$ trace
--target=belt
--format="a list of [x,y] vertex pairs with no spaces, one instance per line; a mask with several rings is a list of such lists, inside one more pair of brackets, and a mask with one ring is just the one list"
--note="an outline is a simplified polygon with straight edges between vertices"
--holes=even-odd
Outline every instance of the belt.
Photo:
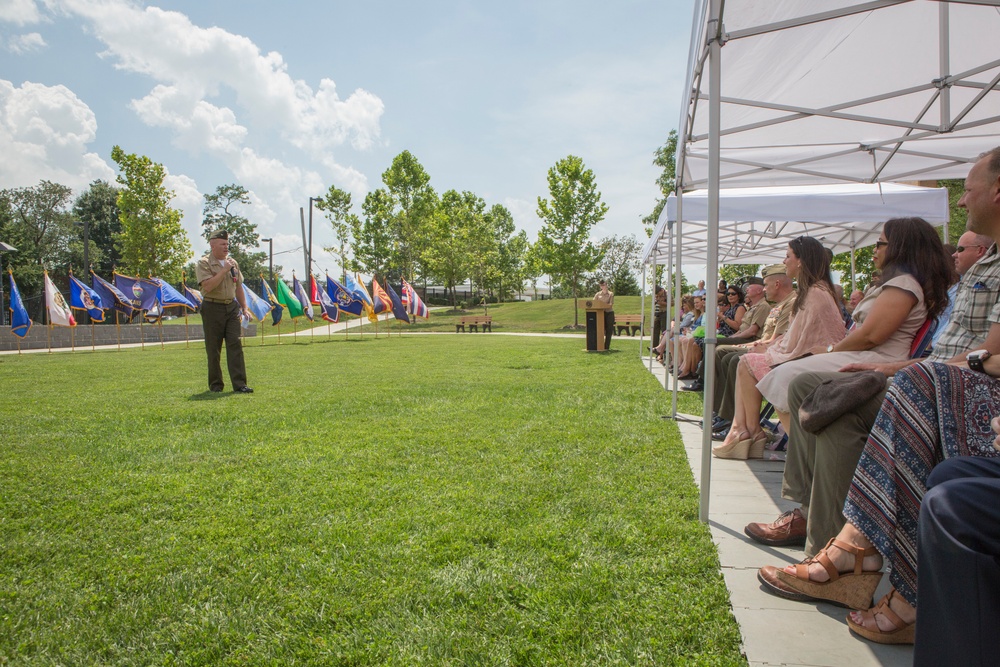
[[221,299],[209,297],[203,297],[203,301],[220,304],[227,305],[231,304],[234,299]]

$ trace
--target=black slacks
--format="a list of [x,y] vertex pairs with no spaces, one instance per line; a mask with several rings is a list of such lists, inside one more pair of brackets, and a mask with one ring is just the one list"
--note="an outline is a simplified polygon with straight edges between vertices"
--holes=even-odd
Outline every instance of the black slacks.
[[221,352],[223,341],[225,341],[228,370],[233,390],[238,390],[247,385],[246,373],[241,338],[240,306],[235,299],[229,305],[204,301],[202,305],[202,315],[208,364],[208,381],[210,390],[221,391],[225,385],[221,369]]
[[934,468],[928,480],[928,490],[921,504],[918,539],[918,603],[914,665],[921,667],[948,665],[976,666],[997,664],[996,634],[1000,625],[1000,459],[976,457],[959,457],[946,460]]

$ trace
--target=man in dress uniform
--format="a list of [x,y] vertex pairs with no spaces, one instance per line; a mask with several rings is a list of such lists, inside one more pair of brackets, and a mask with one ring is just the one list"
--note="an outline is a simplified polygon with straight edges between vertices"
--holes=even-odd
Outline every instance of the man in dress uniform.
[[199,260],[196,266],[196,276],[203,295],[202,316],[208,362],[208,375],[209,389],[214,392],[221,392],[225,386],[220,364],[220,358],[223,339],[226,343],[227,365],[234,393],[252,393],[253,389],[247,386],[244,358],[241,340],[241,312],[249,314],[242,284],[243,278],[236,261],[228,256],[228,231],[218,229],[210,237],[210,252]]

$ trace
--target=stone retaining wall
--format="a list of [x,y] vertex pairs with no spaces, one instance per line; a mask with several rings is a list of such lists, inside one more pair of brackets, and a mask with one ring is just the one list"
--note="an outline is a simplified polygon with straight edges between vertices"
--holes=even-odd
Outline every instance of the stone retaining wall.
[[[162,341],[203,340],[203,329],[201,323],[188,325],[176,324],[160,326],[131,324],[117,327],[112,324],[80,325],[72,329],[61,327],[53,327],[51,331],[51,349],[64,348],[71,348],[74,340],[76,348],[91,348],[93,331],[93,344],[97,346],[116,346],[119,342],[119,328],[121,344],[152,343],[160,343],[162,331]],[[9,326],[0,327],[0,351],[17,350],[19,340],[21,349],[47,349],[49,345],[49,327],[35,323],[31,328],[25,338],[21,339],[11,334]],[[249,327],[243,330],[245,337],[253,337],[256,332],[256,324],[252,323]]]

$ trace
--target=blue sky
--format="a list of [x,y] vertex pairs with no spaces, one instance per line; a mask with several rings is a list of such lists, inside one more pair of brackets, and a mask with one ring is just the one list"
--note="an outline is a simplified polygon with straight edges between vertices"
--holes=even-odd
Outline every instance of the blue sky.
[[[31,186],[46,178],[82,191],[93,178],[115,179],[110,147],[116,144],[164,164],[196,253],[206,248],[200,236],[201,195],[225,183],[240,183],[254,194],[248,214],[264,237],[274,236],[276,253],[300,246],[298,209],[333,183],[353,193],[358,214],[365,193],[381,185],[380,175],[402,149],[411,151],[425,167],[436,190],[471,190],[491,204],[504,204],[533,241],[541,224],[535,214],[537,196],[547,196],[546,171],[567,154],[579,155],[593,171],[610,212],[593,237],[632,233],[644,240],[640,219],[651,210],[657,195],[652,155],[677,123],[691,23],[692,0],[596,2],[592,1],[427,2],[274,2],[222,0],[139,3],[126,0],[0,0],[0,187]],[[318,248],[334,239],[326,225],[316,223],[313,252],[322,268],[336,263]],[[294,268],[300,254],[282,263]]]

